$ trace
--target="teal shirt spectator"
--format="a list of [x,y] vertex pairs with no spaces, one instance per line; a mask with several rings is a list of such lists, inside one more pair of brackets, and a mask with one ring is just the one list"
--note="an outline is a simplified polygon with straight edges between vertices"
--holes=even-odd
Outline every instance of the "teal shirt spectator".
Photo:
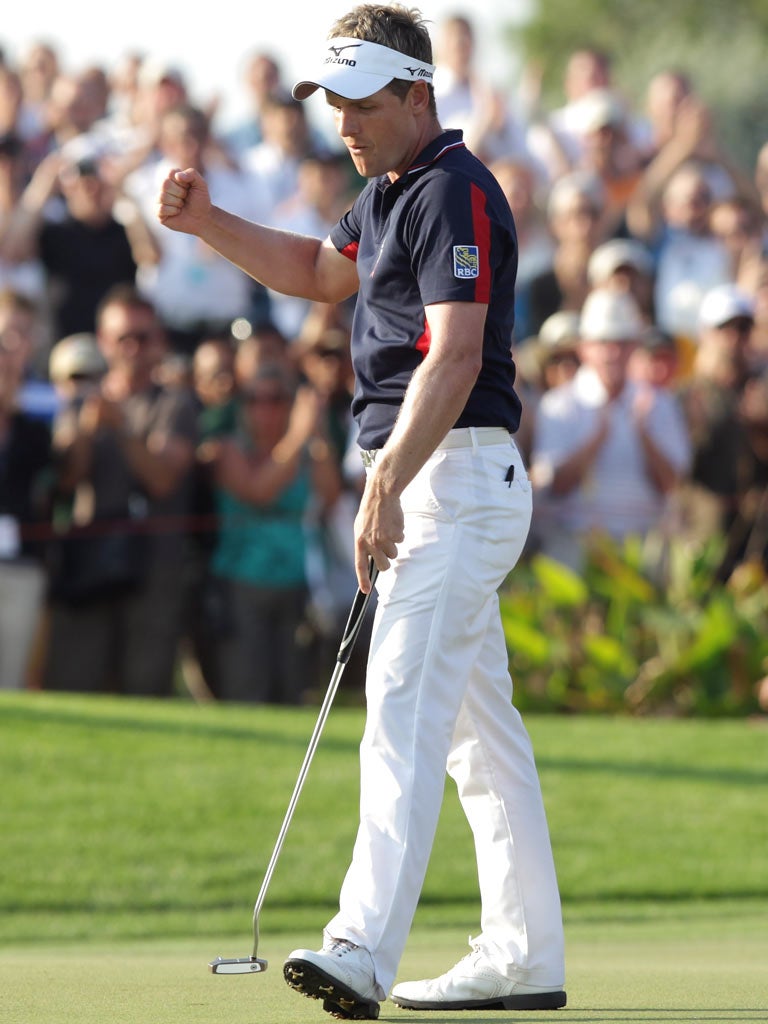
[[311,497],[311,479],[308,465],[304,464],[295,478],[274,502],[265,506],[256,506],[239,500],[228,492],[219,489],[216,494],[216,503],[220,521],[219,535],[211,566],[215,575],[260,587],[293,588],[306,585],[306,568],[305,564],[307,541],[304,519]]

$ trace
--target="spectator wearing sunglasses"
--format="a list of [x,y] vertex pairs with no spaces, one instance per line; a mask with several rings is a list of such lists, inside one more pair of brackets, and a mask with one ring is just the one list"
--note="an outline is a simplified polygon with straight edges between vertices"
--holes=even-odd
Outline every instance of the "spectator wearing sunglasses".
[[224,700],[300,704],[311,679],[309,635],[306,618],[309,593],[307,577],[308,530],[315,511],[332,506],[340,488],[338,467],[331,448],[322,431],[324,401],[316,390],[307,385],[295,390],[295,376],[282,365],[264,364],[241,386],[241,428],[235,437],[220,442],[213,462],[220,530],[211,565],[224,608],[217,666],[220,694]]

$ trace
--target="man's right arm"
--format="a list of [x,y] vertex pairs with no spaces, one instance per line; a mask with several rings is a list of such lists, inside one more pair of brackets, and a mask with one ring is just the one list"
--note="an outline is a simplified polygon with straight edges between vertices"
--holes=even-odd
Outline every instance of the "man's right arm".
[[224,257],[262,284],[282,293],[328,303],[337,303],[357,292],[358,280],[355,264],[337,251],[330,241],[279,230],[250,222],[213,205],[204,179],[197,171],[173,169],[163,183],[158,203],[158,217],[161,223],[174,230],[195,235]]

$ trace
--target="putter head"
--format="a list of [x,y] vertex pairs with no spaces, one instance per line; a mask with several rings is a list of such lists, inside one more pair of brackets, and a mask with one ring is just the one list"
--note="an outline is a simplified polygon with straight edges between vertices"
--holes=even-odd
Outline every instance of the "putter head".
[[209,968],[212,974],[250,974],[262,972],[266,970],[268,965],[268,961],[256,957],[252,957],[232,959],[218,957],[209,963]]

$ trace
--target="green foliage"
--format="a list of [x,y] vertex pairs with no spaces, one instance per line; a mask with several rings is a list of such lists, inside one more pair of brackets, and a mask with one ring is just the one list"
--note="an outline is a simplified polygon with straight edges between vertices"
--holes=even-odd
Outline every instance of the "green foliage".
[[512,572],[500,596],[503,622],[519,705],[543,710],[722,715],[751,714],[758,709],[756,686],[768,673],[768,579],[761,565],[744,564],[726,584],[718,581],[717,572],[722,560],[722,543],[716,540],[699,550],[675,540],[664,552],[663,583],[657,582],[647,568],[649,549],[630,542],[621,549],[604,539],[592,546],[583,576],[541,555],[535,555]]
[[615,81],[641,113],[647,83],[655,73],[667,67],[677,67],[689,73],[698,92],[714,110],[719,137],[746,167],[751,167],[760,144],[768,138],[768,109],[764,101],[768,88],[768,64],[765,60],[765,40],[768,35],[768,5],[762,0],[716,0],[703,5],[697,0],[681,0],[673,5],[664,0],[644,0],[640,3],[623,0],[582,0],[576,5],[567,0],[539,0],[533,17],[523,25],[507,30],[511,46],[543,71],[544,106],[548,109],[563,103],[562,81],[565,64],[571,52],[583,46],[595,46],[612,55]]

